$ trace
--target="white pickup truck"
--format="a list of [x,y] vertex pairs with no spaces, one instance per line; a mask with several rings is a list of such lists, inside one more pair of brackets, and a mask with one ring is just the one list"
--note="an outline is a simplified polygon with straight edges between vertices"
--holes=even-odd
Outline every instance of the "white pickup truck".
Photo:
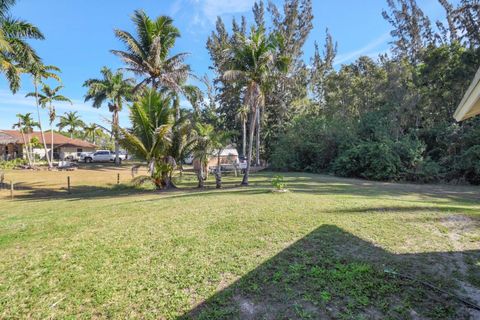
[[[108,150],[97,150],[97,151],[93,153],[89,153],[85,152],[80,154],[80,161],[82,161],[86,163],[99,162],[114,162],[115,160],[115,153]],[[124,160],[127,160],[127,155],[123,153],[119,153],[119,158],[120,162]]]

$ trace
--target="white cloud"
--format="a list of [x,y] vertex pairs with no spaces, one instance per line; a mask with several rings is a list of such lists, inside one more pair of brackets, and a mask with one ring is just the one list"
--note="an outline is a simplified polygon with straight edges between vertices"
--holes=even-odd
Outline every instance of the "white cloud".
[[182,6],[183,0],[175,0],[171,5],[169,9],[169,15],[171,16],[175,16],[182,8]]
[[[33,97],[29,98],[25,97],[26,92],[19,92],[14,95],[10,91],[0,89],[0,128],[10,128],[12,124],[16,121],[16,114],[29,112],[33,113],[34,118],[36,118],[36,105]],[[73,99],[71,104],[64,102],[57,102],[55,105],[58,116],[68,111],[77,111],[85,122],[104,122],[104,119],[110,119],[111,116],[107,108],[97,109],[79,99]],[[42,123],[48,123],[47,113],[43,109],[41,113]],[[121,121],[126,124],[128,123],[128,119],[123,115]]]
[[[15,107],[36,107],[35,100],[33,97],[25,97],[26,92],[19,92],[14,95],[8,91],[4,90],[0,90],[0,106],[9,106],[15,109]],[[74,111],[85,112],[98,113],[98,109],[93,108],[92,106],[80,100],[72,99],[72,104],[65,102],[55,102],[55,106],[57,110]]]
[[246,12],[250,10],[255,2],[255,0],[190,0],[188,5],[194,6],[196,12],[193,15],[192,23],[195,25],[207,26],[207,23],[215,23],[218,16],[229,14],[234,14]]
[[383,34],[369,43],[363,47],[357,50],[350,52],[342,54],[337,55],[334,65],[339,65],[343,63],[351,61],[358,57],[363,55],[370,56],[376,56],[385,51],[379,50],[379,46],[385,45],[390,38],[390,32],[388,32]]

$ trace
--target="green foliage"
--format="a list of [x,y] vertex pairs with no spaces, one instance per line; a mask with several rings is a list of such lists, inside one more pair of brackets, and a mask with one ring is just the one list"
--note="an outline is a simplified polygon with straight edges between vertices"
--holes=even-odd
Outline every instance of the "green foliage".
[[18,158],[16,159],[10,160],[4,161],[6,160],[0,160],[0,169],[13,169],[21,165],[26,165],[27,163],[26,159]]
[[171,173],[175,166],[171,151],[172,141],[173,111],[171,98],[152,90],[145,90],[137,99],[130,108],[130,118],[132,125],[131,129],[118,128],[121,134],[120,142],[128,151],[139,159],[147,162],[151,178],[158,189],[164,188],[169,186]]
[[340,124],[328,122],[321,118],[307,116],[297,118],[289,129],[281,136],[273,148],[273,152],[271,156],[271,165],[273,169],[315,172],[320,172],[328,170],[336,157],[340,148],[349,143],[352,138],[348,131],[348,127],[343,126]]
[[377,180],[392,180],[398,177],[401,170],[402,165],[400,157],[395,153],[394,144],[389,140],[379,142],[365,141],[341,153],[334,163],[333,170],[338,176],[355,177]]
[[291,122],[275,143],[270,159],[273,169],[320,172],[327,171],[343,176],[379,180],[402,180],[422,182],[456,181],[480,184],[480,171],[478,167],[478,148],[480,140],[480,119],[476,118],[457,124],[452,117],[480,62],[479,48],[467,48],[456,42],[423,48],[415,57],[416,63],[404,58],[382,58],[377,61],[364,57],[349,65],[344,65],[339,71],[331,71],[322,81],[325,93],[323,100],[319,102],[320,110],[313,114],[302,115]]
[[464,173],[465,178],[470,184],[480,185],[480,145],[476,145],[466,150],[461,156],[461,169]]
[[283,190],[286,188],[286,184],[284,181],[284,177],[279,175],[277,175],[273,177],[271,183],[273,187],[277,190]]

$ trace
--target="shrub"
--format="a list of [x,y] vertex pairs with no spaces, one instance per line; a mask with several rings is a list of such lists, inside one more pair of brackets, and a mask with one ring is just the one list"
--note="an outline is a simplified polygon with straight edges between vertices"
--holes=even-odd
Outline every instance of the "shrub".
[[277,190],[282,190],[286,188],[286,184],[284,181],[284,177],[279,175],[275,176],[274,176],[271,183],[272,183],[272,186]]
[[445,178],[443,167],[437,162],[429,158],[424,160],[417,164],[415,168],[411,169],[405,171],[403,175],[404,180],[414,182],[426,183],[439,182]]
[[271,156],[271,168],[277,170],[286,170],[316,172],[322,172],[329,169],[344,144],[348,143],[351,139],[344,125],[327,124],[324,119],[316,117],[299,117],[294,123],[279,139],[273,148],[273,152]]
[[398,179],[402,164],[399,156],[395,153],[393,145],[390,141],[375,142],[367,141],[363,141],[358,145],[343,152],[336,160],[333,167],[335,174],[347,177],[353,177],[385,181],[390,180]]
[[475,145],[467,150],[460,158],[460,168],[463,173],[465,180],[472,184],[476,185],[480,185],[480,145]]
[[26,165],[27,163],[28,162],[24,159],[18,158],[17,159],[9,160],[8,161],[0,160],[0,169],[13,169],[21,165]]

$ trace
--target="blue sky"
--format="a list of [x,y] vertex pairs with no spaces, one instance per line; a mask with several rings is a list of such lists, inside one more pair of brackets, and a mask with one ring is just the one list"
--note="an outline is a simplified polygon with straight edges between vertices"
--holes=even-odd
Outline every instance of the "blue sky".
[[[105,125],[110,116],[106,109],[95,109],[82,101],[86,90],[81,86],[86,79],[99,76],[99,70],[105,65],[115,69],[122,66],[120,61],[108,51],[112,49],[123,49],[121,43],[114,37],[113,28],[132,30],[130,16],[135,9],[144,9],[150,16],[171,15],[182,34],[174,51],[191,53],[188,60],[195,74],[201,76],[209,72],[210,59],[205,47],[206,39],[213,29],[216,18],[220,14],[229,25],[232,18],[244,15],[251,21],[251,8],[255,0],[128,0],[18,0],[12,14],[36,24],[46,36],[46,40],[32,43],[46,64],[54,64],[62,69],[63,94],[73,100],[73,106],[62,104],[58,105],[57,115],[69,110],[77,110],[85,122],[94,122]],[[390,26],[382,19],[381,12],[386,6],[386,0],[313,0],[314,17],[314,28],[304,49],[306,61],[313,54],[314,40],[322,44],[327,26],[338,45],[337,67],[343,63],[348,63],[362,55],[376,56],[388,49]],[[15,95],[11,94],[4,79],[0,75],[0,129],[9,129],[15,121],[15,114],[19,113],[34,112],[34,101],[23,96],[32,89],[29,77],[24,77],[21,91]],[[432,20],[443,19],[443,9],[437,4],[438,0],[418,0],[419,4]],[[128,125],[128,111],[124,110],[120,118],[122,125]],[[282,0],[273,1],[281,6]]]

